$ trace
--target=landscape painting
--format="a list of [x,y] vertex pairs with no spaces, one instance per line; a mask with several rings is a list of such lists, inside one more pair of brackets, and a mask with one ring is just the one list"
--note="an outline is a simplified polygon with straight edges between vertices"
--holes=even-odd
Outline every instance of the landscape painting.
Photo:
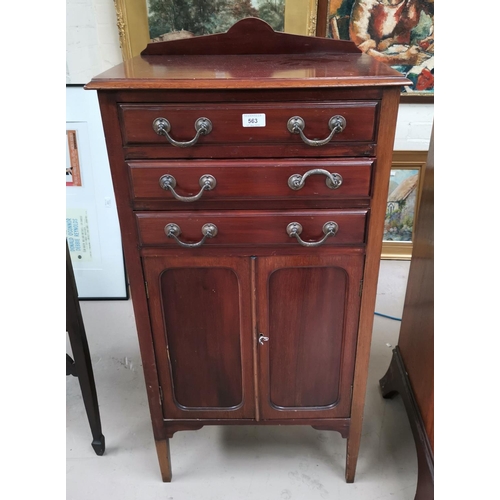
[[392,169],[391,172],[383,239],[385,241],[412,241],[414,223],[418,194],[419,169]]
[[329,0],[328,6],[326,36],[335,39],[352,40],[358,48],[376,59],[386,63],[402,73],[414,83],[404,88],[403,94],[422,95],[433,95],[434,91],[434,0]]
[[151,40],[155,42],[226,32],[235,22],[247,17],[258,17],[270,24],[275,31],[284,31],[284,16],[285,0],[147,0],[149,31]]

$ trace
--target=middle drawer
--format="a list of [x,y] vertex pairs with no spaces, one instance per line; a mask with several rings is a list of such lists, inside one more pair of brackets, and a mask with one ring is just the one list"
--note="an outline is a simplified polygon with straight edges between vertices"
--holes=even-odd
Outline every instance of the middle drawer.
[[136,212],[136,218],[141,246],[183,247],[192,248],[203,246],[266,246],[270,245],[303,246],[309,247],[339,245],[362,245],[365,241],[365,234],[367,210],[316,210],[252,211],[248,210],[234,211],[159,212]]
[[178,161],[128,161],[132,199],[136,201],[176,201],[180,204],[205,201],[240,200],[273,200],[369,198],[374,159],[314,160],[251,160],[235,162],[226,160],[216,161],[192,160],[188,162]]

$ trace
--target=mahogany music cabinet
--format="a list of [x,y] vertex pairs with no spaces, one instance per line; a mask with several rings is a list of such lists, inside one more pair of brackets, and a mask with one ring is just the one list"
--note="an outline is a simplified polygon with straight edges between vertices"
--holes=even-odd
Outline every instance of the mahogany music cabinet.
[[278,33],[262,20],[250,18],[237,22],[227,33],[149,44],[142,54],[95,77],[85,88],[97,89],[114,187],[156,445],[163,481],[171,481],[169,440],[178,430],[194,430],[206,425],[243,424],[310,425],[317,429],[338,431],[347,441],[346,481],[353,483],[359,447],[388,184],[401,86],[411,83],[399,73],[359,51],[352,42]]

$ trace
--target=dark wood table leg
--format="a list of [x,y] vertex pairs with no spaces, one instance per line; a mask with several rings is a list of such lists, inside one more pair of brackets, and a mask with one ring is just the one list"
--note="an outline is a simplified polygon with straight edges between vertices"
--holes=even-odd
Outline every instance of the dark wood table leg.
[[66,243],[66,327],[74,359],[74,362],[67,354],[67,375],[69,374],[77,376],[81,389],[83,399],[93,438],[93,440],[91,444],[96,454],[100,456],[104,454],[105,448],[105,439],[102,433],[100,416],[97,395],[87,339],[80,307],[78,299],[78,294],[72,265],[68,248]]
[[415,500],[434,500],[434,462],[432,450],[427,437],[424,424],[409,381],[405,367],[397,346],[393,351],[393,355],[391,363],[386,373],[379,383],[381,388],[382,396],[387,399],[399,394],[403,401],[410,423],[416,447],[418,466],[418,476]]

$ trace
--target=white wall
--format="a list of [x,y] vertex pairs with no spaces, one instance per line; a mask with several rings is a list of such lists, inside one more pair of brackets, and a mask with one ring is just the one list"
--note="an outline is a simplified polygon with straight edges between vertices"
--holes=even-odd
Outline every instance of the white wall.
[[433,121],[434,111],[434,104],[400,104],[397,123],[394,150],[425,151],[429,150],[429,145]]
[[78,252],[70,252],[79,298],[120,299],[127,298],[127,289],[120,230],[108,158],[96,91],[88,91],[79,86],[67,86],[66,91],[66,129],[77,130],[79,160],[82,179],[82,186],[66,186],[66,195],[67,222],[72,220],[75,213],[85,213],[88,222],[82,225],[88,229],[88,243],[91,255],[79,261]]
[[114,4],[113,0],[66,0],[66,82],[70,84],[87,84],[92,77],[122,62],[121,50],[119,44],[119,38]]
[[[82,173],[86,178],[82,187],[66,187],[66,208],[84,210],[88,216],[92,259],[87,262],[79,261],[72,257],[74,272],[80,298],[126,298],[127,293],[120,233],[110,172],[96,92],[92,91],[85,91],[80,87],[70,87],[66,88],[66,114],[67,128],[78,128],[82,147]],[[92,77],[122,62],[115,9],[113,0],[66,0],[66,84],[81,85],[88,83]]]

